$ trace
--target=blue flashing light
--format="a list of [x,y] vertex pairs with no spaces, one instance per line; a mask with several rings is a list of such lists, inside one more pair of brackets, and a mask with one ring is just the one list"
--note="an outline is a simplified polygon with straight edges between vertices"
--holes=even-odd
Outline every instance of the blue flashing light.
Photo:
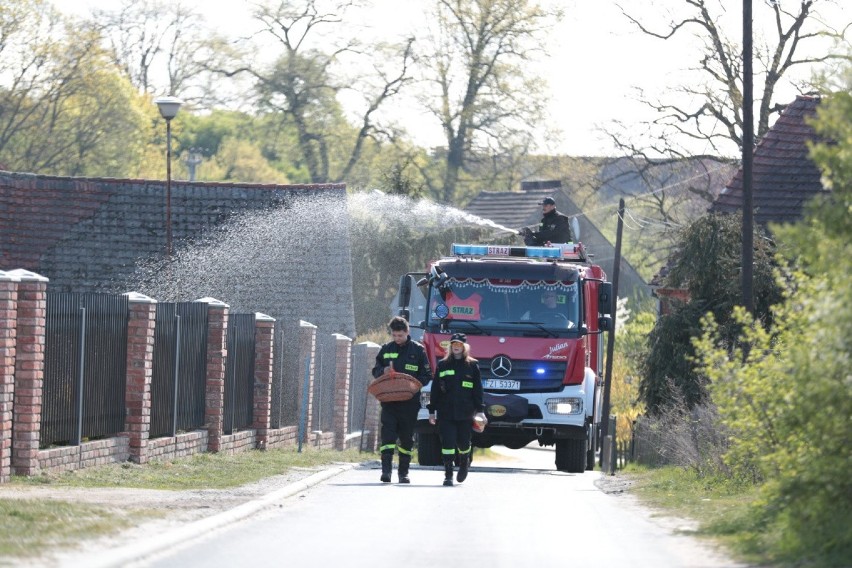
[[451,247],[451,254],[459,256],[504,257],[519,257],[553,259],[584,260],[584,255],[581,247],[571,243],[558,244],[553,246],[530,246],[480,245],[453,243]]
[[561,253],[560,249],[552,247],[526,247],[526,257],[547,258],[561,258]]
[[545,369],[543,368],[537,368],[536,367],[535,372],[537,375],[541,375],[545,374]]

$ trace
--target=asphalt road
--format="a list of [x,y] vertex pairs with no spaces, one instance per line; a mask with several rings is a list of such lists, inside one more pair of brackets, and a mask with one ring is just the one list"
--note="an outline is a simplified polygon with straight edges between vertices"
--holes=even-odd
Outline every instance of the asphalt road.
[[411,485],[380,484],[378,466],[354,468],[246,519],[141,564],[145,566],[172,567],[256,566],[408,568],[421,567],[548,567],[552,566],[693,567],[713,568],[741,566],[708,545],[685,533],[681,521],[654,516],[630,495],[606,494],[594,486],[601,473],[567,474],[553,470],[553,452],[541,449],[510,450],[505,461],[476,461],[466,482],[443,488],[443,472],[435,468],[413,468]]

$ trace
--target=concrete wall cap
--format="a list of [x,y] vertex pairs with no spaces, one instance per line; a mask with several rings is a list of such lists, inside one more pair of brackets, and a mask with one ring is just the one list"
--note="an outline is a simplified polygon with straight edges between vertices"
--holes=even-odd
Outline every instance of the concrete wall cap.
[[149,303],[154,304],[158,301],[139,292],[133,291],[123,294],[123,295],[128,297],[128,301],[132,303]]
[[48,278],[33,272],[23,269],[15,269],[6,273],[10,275],[19,277],[21,282],[49,282]]
[[299,321],[299,326],[301,327],[308,328],[312,328],[316,329],[318,327],[317,326],[306,321],[302,320]]
[[364,342],[361,342],[355,345],[360,346],[364,346],[368,348],[378,348],[382,347],[378,344],[373,342],[368,341]]
[[255,320],[258,321],[269,321],[273,322],[277,320],[271,316],[256,311],[255,316]]
[[337,340],[341,340],[352,341],[352,339],[347,336],[337,333],[335,333],[331,335]]
[[203,303],[207,303],[211,306],[220,307],[224,307],[226,308],[231,306],[217,299],[210,297],[206,297],[195,300],[195,302]]
[[0,270],[0,281],[4,281],[19,282],[21,277],[12,274],[8,272]]

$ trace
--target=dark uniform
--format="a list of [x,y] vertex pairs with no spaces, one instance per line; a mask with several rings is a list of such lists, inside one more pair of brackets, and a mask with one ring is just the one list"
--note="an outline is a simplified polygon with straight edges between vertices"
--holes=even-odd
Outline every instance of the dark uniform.
[[465,479],[470,459],[473,414],[484,411],[483,390],[480,371],[474,359],[469,362],[462,358],[454,358],[451,353],[449,358],[438,362],[431,393],[429,408],[430,413],[436,413],[438,428],[441,440],[443,462],[445,467],[445,484],[451,485],[453,464],[457,449],[460,455],[459,482]]
[[[413,435],[420,404],[420,397],[415,395],[412,399],[405,401],[381,403],[381,448],[383,470],[389,473],[395,448],[399,450],[399,477],[402,482],[406,482],[413,449]],[[373,377],[380,377],[384,372],[384,368],[390,366],[396,371],[412,375],[425,386],[431,380],[431,371],[424,347],[409,337],[402,346],[393,341],[382,346],[376,357],[376,363],[372,371]]]
[[542,217],[537,231],[530,233],[528,238],[524,238],[527,245],[541,246],[548,242],[553,243],[562,243],[573,242],[573,238],[569,219],[566,215],[559,213],[555,208]]

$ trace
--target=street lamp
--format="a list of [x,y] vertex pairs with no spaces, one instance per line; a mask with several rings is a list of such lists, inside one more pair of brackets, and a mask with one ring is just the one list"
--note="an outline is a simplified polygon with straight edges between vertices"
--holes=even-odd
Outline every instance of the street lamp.
[[167,128],[167,180],[166,203],[166,229],[167,255],[170,259],[172,252],[171,209],[171,135],[170,122],[177,114],[183,102],[183,101],[175,97],[169,96],[158,97],[154,102],[158,105],[161,116],[166,120]]

